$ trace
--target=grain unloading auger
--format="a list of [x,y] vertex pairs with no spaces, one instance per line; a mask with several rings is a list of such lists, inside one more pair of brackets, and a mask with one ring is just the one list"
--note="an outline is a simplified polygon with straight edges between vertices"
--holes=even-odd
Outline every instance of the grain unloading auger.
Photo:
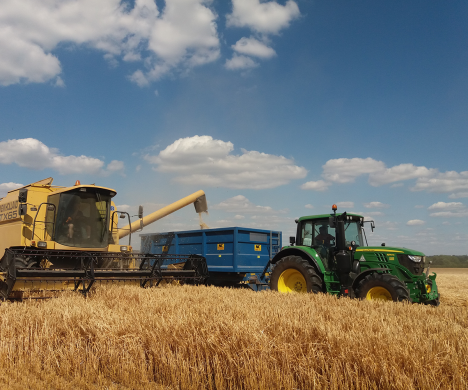
[[[117,210],[112,199],[117,193],[113,189],[91,185],[81,185],[78,181],[71,187],[52,186],[53,179],[49,178],[9,192],[6,197],[0,199],[0,253],[4,252],[0,265],[0,299],[21,298],[26,290],[30,292],[65,290],[78,290],[86,294],[93,285],[105,283],[123,283],[138,284],[143,287],[157,285],[162,281],[200,284],[209,276],[205,258],[197,255],[178,255],[133,253],[131,245],[131,234],[181,208],[193,203],[198,213],[208,211],[204,191],[198,191],[145,217],[140,207],[139,219],[131,224],[129,213]],[[128,219],[129,225],[119,229],[118,222],[122,218]],[[124,245],[118,241],[129,235],[128,244]]]

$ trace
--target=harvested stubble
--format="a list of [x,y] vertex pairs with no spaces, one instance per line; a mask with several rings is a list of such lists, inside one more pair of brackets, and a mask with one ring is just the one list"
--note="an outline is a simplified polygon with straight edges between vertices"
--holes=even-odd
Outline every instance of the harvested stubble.
[[[340,299],[324,295],[282,295],[272,292],[256,292],[208,287],[171,286],[144,290],[133,286],[99,288],[92,296],[86,299],[76,294],[67,294],[52,300],[1,304],[0,357],[3,367],[0,373],[0,383],[14,389],[32,388],[51,389],[79,388],[136,389],[355,389],[466,389],[468,385],[468,311],[446,297],[440,307]],[[449,278],[441,277],[441,292]],[[468,287],[465,283],[464,295],[468,299]]]

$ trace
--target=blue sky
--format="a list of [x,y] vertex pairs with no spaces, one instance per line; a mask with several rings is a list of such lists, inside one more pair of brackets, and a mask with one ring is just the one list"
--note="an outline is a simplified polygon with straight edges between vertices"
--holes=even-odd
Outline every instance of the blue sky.
[[[460,1],[270,1],[244,0],[224,1],[179,0],[100,1],[28,0],[4,0],[0,5],[0,197],[10,189],[52,176],[57,185],[72,185],[76,179],[117,189],[116,204],[133,212],[140,203],[149,212],[202,188],[206,192],[211,213],[204,220],[210,227],[245,226],[284,231],[284,241],[295,231],[295,217],[328,212],[336,202],[340,211],[358,212],[376,221],[377,230],[368,236],[370,243],[409,247],[430,254],[468,254],[468,131],[468,3]],[[147,228],[145,232],[196,229],[199,219],[190,206]]]

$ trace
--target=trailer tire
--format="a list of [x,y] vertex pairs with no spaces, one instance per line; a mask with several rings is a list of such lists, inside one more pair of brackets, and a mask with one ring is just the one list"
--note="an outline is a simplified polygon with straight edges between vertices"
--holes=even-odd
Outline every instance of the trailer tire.
[[356,298],[371,300],[384,300],[398,302],[406,301],[411,302],[410,294],[404,283],[395,276],[388,274],[384,274],[372,273],[363,278],[358,284],[355,291]]
[[314,267],[306,260],[298,256],[286,256],[277,262],[272,272],[270,285],[272,290],[281,292],[282,293],[299,293],[305,293],[307,292],[318,293],[323,291],[323,282],[321,277],[317,273]]

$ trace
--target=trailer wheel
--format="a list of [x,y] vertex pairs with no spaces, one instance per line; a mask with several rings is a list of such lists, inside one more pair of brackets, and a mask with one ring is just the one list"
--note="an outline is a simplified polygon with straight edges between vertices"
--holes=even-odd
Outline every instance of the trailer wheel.
[[395,276],[388,274],[383,274],[373,273],[363,278],[358,284],[355,293],[357,298],[369,300],[382,300],[398,302],[403,301],[411,301],[409,292],[404,283]]
[[303,293],[310,292],[317,293],[323,291],[323,281],[308,261],[298,256],[286,256],[277,262],[272,272],[270,285],[272,290],[281,292],[282,293]]

